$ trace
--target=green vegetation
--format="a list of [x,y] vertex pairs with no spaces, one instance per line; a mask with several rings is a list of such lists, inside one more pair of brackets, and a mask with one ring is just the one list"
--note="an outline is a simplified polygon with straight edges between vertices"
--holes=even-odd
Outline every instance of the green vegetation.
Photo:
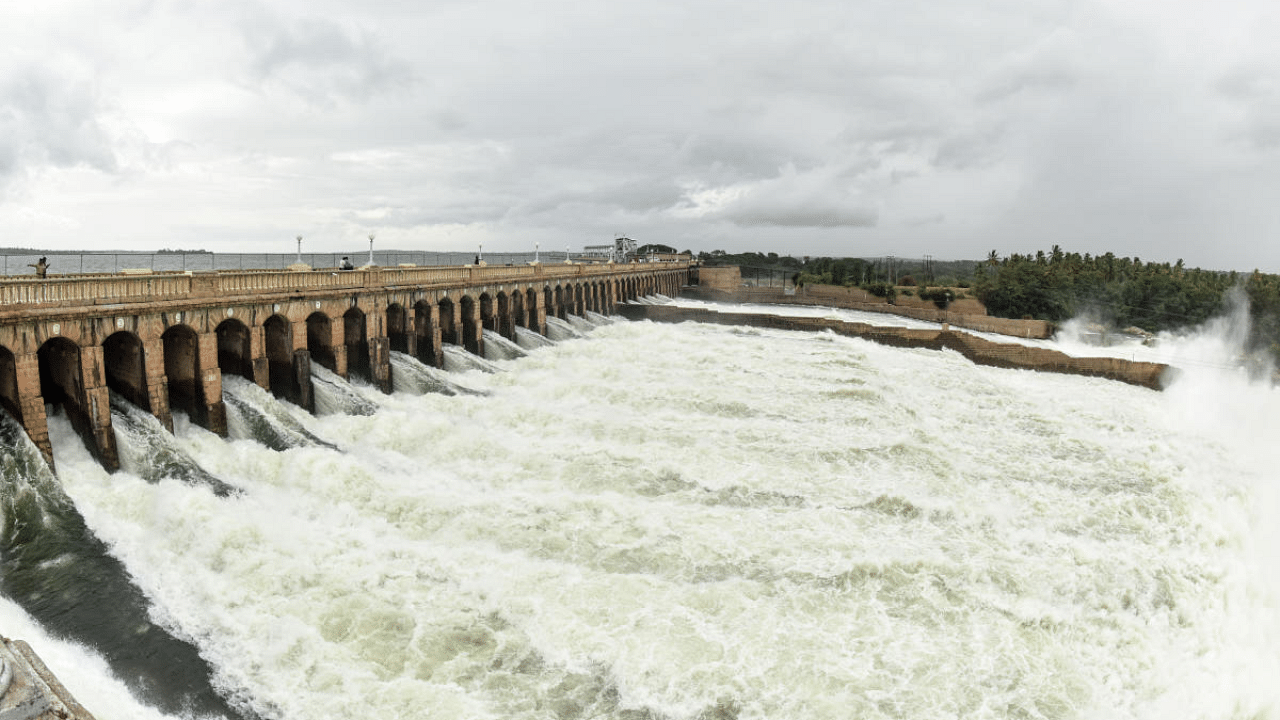
[[1197,325],[1224,311],[1229,293],[1239,286],[1247,300],[1253,322],[1250,337],[1251,349],[1267,349],[1280,359],[1280,277],[1255,271],[1246,277],[1238,273],[1186,269],[1181,259],[1174,263],[1144,263],[1138,258],[1118,258],[1111,253],[1095,256],[1064,252],[1055,245],[1049,254],[1017,255],[1001,258],[994,252],[974,269],[973,292],[992,315],[1003,317],[1029,317],[1057,322],[1086,314],[1118,327],[1136,327],[1152,332]]
[[914,261],[891,258],[799,258],[768,253],[730,254],[720,250],[699,254],[699,260],[711,265],[735,265],[760,271],[783,273],[792,283],[861,287],[869,293],[892,300],[907,287],[915,286],[914,295],[941,305],[970,294],[984,304],[989,314],[1000,317],[1038,319],[1059,322],[1083,315],[1118,328],[1135,327],[1151,332],[1196,326],[1225,311],[1230,293],[1239,288],[1249,306],[1252,322],[1250,332],[1250,350],[1267,349],[1280,361],[1280,276],[1255,271],[1251,274],[1185,268],[1181,259],[1174,263],[1143,262],[1138,258],[1068,253],[1055,245],[1049,252],[1001,257],[993,250],[984,261]]

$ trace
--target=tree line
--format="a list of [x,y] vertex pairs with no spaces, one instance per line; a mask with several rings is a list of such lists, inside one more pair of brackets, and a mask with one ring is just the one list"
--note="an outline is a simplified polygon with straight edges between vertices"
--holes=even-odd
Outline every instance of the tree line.
[[1058,322],[1084,316],[1118,328],[1138,328],[1151,333],[1198,325],[1225,311],[1231,292],[1242,292],[1251,314],[1250,350],[1266,349],[1280,360],[1280,276],[1254,271],[1248,274],[1187,268],[1183,262],[1145,262],[1137,257],[1118,257],[1112,253],[1096,255],[1067,252],[1055,244],[1050,251],[1002,256],[993,250],[984,261],[940,261],[870,258],[793,257],[758,253],[731,254],[720,251],[698,254],[703,262],[791,270],[795,282],[860,287],[890,299],[905,286],[916,286],[920,295],[935,296],[939,287],[957,288],[979,299],[993,317],[1030,318]]

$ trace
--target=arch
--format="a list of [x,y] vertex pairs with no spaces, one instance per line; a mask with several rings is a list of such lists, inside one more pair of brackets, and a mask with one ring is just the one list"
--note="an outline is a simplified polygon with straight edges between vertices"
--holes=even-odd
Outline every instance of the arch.
[[216,327],[215,333],[217,337],[217,363],[222,373],[242,376],[250,380],[254,380],[253,362],[252,362],[250,333],[248,327],[235,318],[227,318]]
[[391,351],[409,354],[410,350],[409,336],[410,332],[407,311],[404,306],[398,303],[391,303],[387,309],[387,332]]
[[455,345],[459,344],[458,330],[455,315],[455,305],[451,299],[446,296],[440,299],[438,303],[440,332],[441,334],[441,342]]
[[480,313],[480,320],[481,328],[485,331],[498,332],[499,313],[495,310],[495,298],[486,291],[479,296],[478,304]]
[[332,321],[325,312],[317,311],[307,317],[306,321],[307,331],[307,348],[313,361],[338,374],[339,370],[332,340]]
[[108,388],[138,407],[151,412],[152,408],[147,388],[144,348],[141,339],[131,331],[119,331],[109,336],[102,344],[105,378]]
[[566,309],[565,311],[566,291],[562,285],[557,285],[554,290],[554,298],[548,309],[548,315],[553,315],[561,319],[565,319]]
[[347,310],[343,317],[344,327],[344,343],[346,348],[348,376],[355,375],[373,381],[369,342],[366,330],[367,323],[365,313],[357,307],[353,306]]
[[0,345],[0,405],[16,420],[22,425],[23,421],[17,379],[17,369],[16,356],[7,348]]
[[161,336],[164,364],[170,411],[178,410],[186,412],[191,419],[202,426],[208,426],[207,405],[204,401],[201,383],[202,374],[200,364],[199,339],[195,330],[188,326],[179,324],[169,327]]
[[294,352],[291,323],[285,318],[279,315],[272,315],[263,324],[266,355],[268,363],[268,379],[270,391],[275,395],[293,401],[296,396],[293,390],[293,356]]
[[54,337],[46,341],[37,352],[42,396],[46,403],[65,411],[72,426],[92,455],[110,472],[119,468],[114,435],[110,423],[109,399],[105,388],[98,387],[94,392],[94,402],[92,408],[86,400],[90,393],[86,391],[81,348],[65,337]]
[[483,349],[481,345],[481,327],[479,321],[479,311],[476,300],[468,295],[463,295],[460,301],[462,321],[461,336],[463,347],[474,354],[483,355]]
[[513,326],[513,321],[511,297],[504,292],[499,292],[496,297],[497,314],[496,323],[496,329],[497,333],[509,339],[514,339],[515,333]]
[[510,316],[512,325],[511,330],[511,339],[514,339],[516,334],[515,326],[524,327],[528,328],[529,320],[528,315],[525,309],[524,296],[524,291],[516,290],[512,292],[509,300],[510,306]]

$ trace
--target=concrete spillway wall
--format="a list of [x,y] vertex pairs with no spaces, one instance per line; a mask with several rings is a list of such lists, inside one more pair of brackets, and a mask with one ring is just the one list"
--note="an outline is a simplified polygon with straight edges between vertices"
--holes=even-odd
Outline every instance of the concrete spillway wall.
[[44,664],[26,642],[0,637],[0,720],[93,720],[93,716],[76,701]]
[[798,318],[745,313],[719,312],[713,310],[651,305],[622,305],[618,310],[623,317],[664,322],[694,321],[708,323],[809,331],[826,330],[843,335],[862,338],[893,347],[954,350],[976,364],[1004,368],[1021,369],[1100,377],[1158,390],[1163,389],[1170,367],[1164,364],[1100,357],[1073,357],[1057,351],[1016,344],[996,343],[967,333],[941,329],[914,329],[878,326],[820,318]]

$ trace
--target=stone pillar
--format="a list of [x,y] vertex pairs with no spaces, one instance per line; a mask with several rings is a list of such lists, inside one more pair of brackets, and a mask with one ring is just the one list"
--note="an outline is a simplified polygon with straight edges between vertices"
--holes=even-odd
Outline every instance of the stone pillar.
[[99,344],[80,348],[80,364],[83,393],[83,406],[79,409],[88,425],[80,429],[82,434],[87,434],[91,451],[108,472],[117,471],[120,467],[114,432],[111,425],[110,396],[105,377],[103,349]]
[[534,301],[528,308],[531,324],[530,329],[534,330],[541,335],[546,336],[547,330],[547,311],[544,292],[539,291],[534,292]]
[[149,404],[152,413],[169,432],[173,433],[173,424],[169,398],[167,377],[165,373],[164,354],[164,343],[159,337],[155,339],[143,342],[144,369],[146,389]]
[[265,328],[259,324],[249,328],[250,344],[250,361],[252,365],[253,379],[257,384],[265,390],[270,390],[270,365],[266,350],[265,335]]
[[334,372],[345,379],[349,377],[348,357],[346,344],[345,321],[340,317],[335,321],[330,322],[330,350],[334,359]]
[[39,369],[39,360],[37,352],[14,356],[15,360],[19,402],[23,425],[28,435],[44,457],[50,468],[54,468],[53,452],[48,430],[45,402],[41,392]]
[[222,394],[222,373],[217,363],[218,341],[216,332],[197,334],[198,350],[198,364],[201,369],[199,381],[200,391],[198,401],[203,405],[205,420],[204,428],[226,438],[228,431],[225,405]]
[[470,317],[463,317],[461,303],[455,305],[458,309],[458,316],[463,324],[459,326],[465,349],[474,354],[483,357],[483,328],[481,312],[481,303],[477,301],[471,304]]
[[420,335],[421,341],[426,343],[426,347],[422,349],[422,353],[417,357],[432,366],[439,368],[443,367],[442,330],[441,331],[439,305],[432,303],[427,309],[427,314],[425,320],[427,324],[427,333]]
[[315,409],[310,370],[310,352],[305,349],[295,349],[293,355],[290,393],[294,403],[312,413]]
[[392,387],[390,357],[391,345],[387,330],[387,317],[385,312],[375,311],[366,314],[365,323],[369,353],[369,365],[372,382],[388,395],[392,392]]

